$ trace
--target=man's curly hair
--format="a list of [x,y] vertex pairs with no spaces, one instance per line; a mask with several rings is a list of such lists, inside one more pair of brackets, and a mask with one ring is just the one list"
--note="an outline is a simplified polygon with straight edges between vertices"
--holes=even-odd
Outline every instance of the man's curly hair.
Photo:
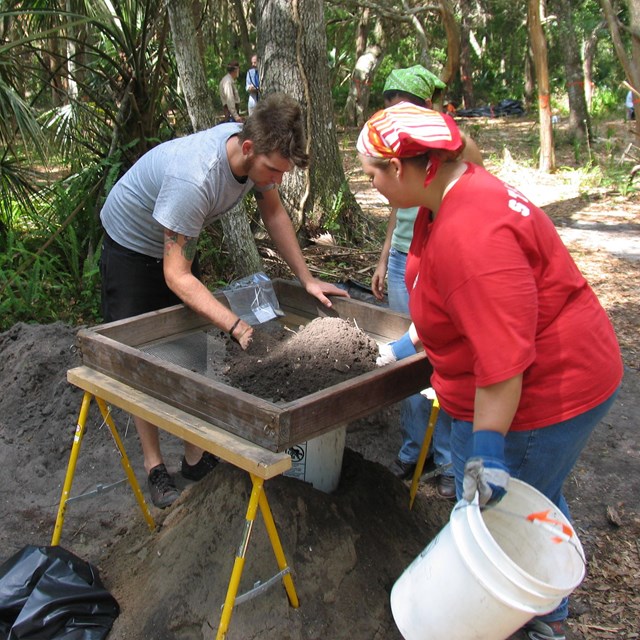
[[299,104],[289,95],[282,93],[272,93],[261,99],[247,119],[239,135],[240,141],[252,140],[256,154],[268,154],[276,151],[284,158],[290,160],[297,168],[306,169],[309,164],[309,155],[306,151],[306,137],[304,129],[302,110]]

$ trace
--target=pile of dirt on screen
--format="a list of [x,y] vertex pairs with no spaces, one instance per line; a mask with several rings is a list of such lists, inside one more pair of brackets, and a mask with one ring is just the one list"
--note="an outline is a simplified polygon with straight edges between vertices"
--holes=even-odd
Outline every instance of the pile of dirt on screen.
[[275,320],[255,327],[252,342],[245,352],[232,342],[227,342],[224,369],[227,384],[272,402],[288,402],[327,388],[351,378],[375,369],[378,350],[376,342],[351,321],[339,318],[326,317],[313,319],[310,323],[295,330],[287,328]]

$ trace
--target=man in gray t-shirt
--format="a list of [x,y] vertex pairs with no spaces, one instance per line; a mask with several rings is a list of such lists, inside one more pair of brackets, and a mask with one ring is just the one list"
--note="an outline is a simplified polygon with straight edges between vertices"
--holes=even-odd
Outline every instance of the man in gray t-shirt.
[[[101,260],[103,318],[106,323],[182,302],[223,330],[245,350],[251,341],[253,329],[217,300],[199,279],[196,252],[197,239],[202,229],[228,211],[253,188],[262,220],[277,249],[306,290],[326,306],[332,307],[328,295],[346,295],[342,289],[314,278],[307,267],[289,217],[281,202],[277,186],[285,173],[295,167],[306,168],[309,161],[300,106],[285,94],[272,94],[258,104],[245,125],[225,124],[159,145],[143,156],[113,187],[101,212],[101,219],[105,232]],[[157,427],[139,418],[135,418],[152,500],[160,509],[168,506],[180,495],[163,462]],[[199,480],[215,466],[217,458],[187,442],[180,472],[188,479]]]

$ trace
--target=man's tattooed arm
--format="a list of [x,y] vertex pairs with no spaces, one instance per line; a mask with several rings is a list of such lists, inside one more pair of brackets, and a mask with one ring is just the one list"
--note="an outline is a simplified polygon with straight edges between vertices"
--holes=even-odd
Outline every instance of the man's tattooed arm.
[[165,257],[169,255],[175,248],[180,248],[183,257],[190,262],[195,258],[197,246],[197,238],[185,236],[169,230],[165,230]]

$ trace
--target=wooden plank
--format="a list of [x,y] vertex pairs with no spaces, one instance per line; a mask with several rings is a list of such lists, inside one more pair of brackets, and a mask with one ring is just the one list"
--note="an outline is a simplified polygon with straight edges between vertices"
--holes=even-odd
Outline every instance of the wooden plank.
[[272,403],[166,361],[98,334],[83,332],[80,341],[83,364],[136,388],[151,396],[201,418],[264,447],[277,451],[281,440],[289,441],[288,433],[281,434],[279,416],[281,409]]
[[246,471],[266,480],[281,474],[291,468],[291,459],[288,454],[271,452],[253,443],[234,435],[223,429],[146,394],[141,391],[85,366],[81,366],[67,371],[67,378],[70,383],[128,412],[147,420],[168,432],[210,452],[224,460]]
[[[407,329],[410,323],[409,317],[383,308],[356,300],[336,297],[333,298],[333,309],[328,309],[307,293],[299,283],[275,278],[273,282],[277,296],[285,314],[293,316],[290,320],[295,323],[299,318],[310,319],[329,316],[355,320],[360,328],[387,341],[392,340],[402,335]],[[109,337],[118,342],[131,346],[139,346],[177,334],[213,326],[207,320],[181,304],[125,319],[92,327],[91,331]],[[223,293],[219,291],[214,293],[216,299],[228,307],[228,303]],[[284,318],[285,323],[289,323],[289,318]]]
[[354,421],[421,391],[430,385],[430,379],[433,369],[425,355],[421,353],[352,379],[287,404],[287,415],[280,418],[282,422],[286,419],[290,441],[287,446],[304,441],[306,435],[312,432],[314,437],[331,430],[332,426]]
[[120,343],[132,346],[139,346],[172,335],[208,326],[212,326],[207,320],[184,305],[180,304],[133,317],[96,326],[89,330],[82,330],[104,335]]

